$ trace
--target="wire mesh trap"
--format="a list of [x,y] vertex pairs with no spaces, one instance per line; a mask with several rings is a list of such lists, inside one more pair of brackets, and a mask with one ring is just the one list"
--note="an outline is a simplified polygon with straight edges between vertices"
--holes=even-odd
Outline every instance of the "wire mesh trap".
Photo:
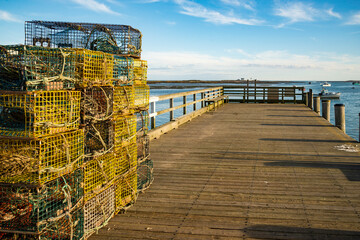
[[150,153],[150,140],[149,136],[145,135],[141,135],[137,134],[136,138],[137,146],[137,156],[138,160],[144,159],[148,157]]
[[133,84],[134,76],[134,59],[132,58],[127,57],[123,57],[116,55],[114,55],[114,59],[113,78],[113,85],[116,86],[124,86],[131,85]]
[[53,90],[72,89],[76,86],[74,84],[75,72],[75,56],[72,49],[53,49],[35,46],[13,45],[0,45],[0,90],[17,91]]
[[115,210],[115,186],[111,185],[103,190],[95,196],[86,202],[84,206],[84,229],[85,235],[84,233],[85,240],[92,234],[108,224],[108,221],[113,217]]
[[51,222],[51,220],[66,215],[80,200],[83,196],[83,190],[82,185],[83,177],[83,173],[81,169],[78,169],[74,172],[56,179],[43,185],[8,184],[0,183],[0,232],[4,230],[17,232],[18,231],[40,233],[47,227],[47,222]]
[[135,112],[137,124],[136,125],[136,130],[137,134],[141,135],[145,135],[148,133],[149,125],[149,112],[147,111],[137,111],[139,112]]
[[1,239],[22,240],[60,240],[58,239],[67,240],[82,240],[84,233],[84,220],[82,208],[78,207],[72,209],[70,213],[65,216],[60,217],[51,219],[45,223],[46,225],[42,232],[32,233],[25,233],[27,232],[19,233],[10,233],[0,232]]
[[138,85],[145,84],[147,83],[147,69],[148,67],[147,62],[146,60],[134,59],[134,83]]
[[89,199],[98,194],[100,190],[104,187],[108,185],[113,181],[115,177],[115,173],[116,161],[115,154],[110,152],[106,154],[92,159],[84,164],[84,195],[85,193],[84,200],[85,202]]
[[137,147],[135,137],[134,139],[126,144],[125,143],[122,147],[117,149],[116,154],[116,161],[115,174],[116,178],[127,172],[130,168],[136,167],[137,163]]
[[149,107],[149,86],[145,84],[141,84],[143,85],[134,85],[135,93],[134,104],[134,108],[137,109],[142,109],[140,110],[148,109]]
[[100,87],[84,88],[82,92],[81,111],[83,115],[83,120],[92,120],[101,121],[106,120],[112,116],[113,112],[113,97],[114,89],[111,87],[98,86]]
[[134,102],[135,96],[134,87],[132,86],[124,86],[120,87],[115,87],[114,90],[114,113],[118,115],[123,115],[132,114],[134,106]]
[[136,116],[134,115],[129,115],[125,116],[115,116],[113,120],[114,124],[114,139],[115,151],[116,151],[126,145],[130,142],[132,142],[135,137],[136,133]]
[[32,92],[28,94],[24,93],[20,94],[4,94],[0,95],[0,136],[13,137],[36,138],[76,129],[79,127],[80,117],[80,101],[81,95],[79,91],[40,91],[36,92]]
[[150,186],[153,181],[154,178],[153,173],[153,161],[148,157],[146,158],[140,160],[142,161],[138,161],[137,172],[137,186],[138,192],[140,192],[146,190]]
[[38,140],[0,139],[0,146],[2,147],[0,151],[0,182],[12,183],[41,184],[51,181],[63,175],[71,172],[82,165],[84,153],[84,135],[83,130],[77,130],[42,138]]
[[86,156],[98,156],[107,153],[113,149],[114,145],[114,124],[112,120],[108,120],[104,121],[90,121],[86,123],[85,128],[85,152]]
[[112,78],[113,80],[113,69],[114,59],[113,55],[106,53],[97,51],[93,51],[85,49],[75,49],[76,59],[76,68],[75,74],[76,82],[79,87],[104,86],[109,85],[110,87],[113,83]]
[[100,51],[127,56],[140,57],[141,53],[141,40],[142,36],[140,31],[129,26],[122,25],[87,23],[59,22],[41,21],[27,21],[25,24],[25,45],[44,46],[55,48],[84,48],[92,50]]
[[136,166],[130,169],[120,177],[119,177],[115,183],[115,212],[117,215],[120,211],[125,209],[131,206],[135,203],[137,196],[137,171]]

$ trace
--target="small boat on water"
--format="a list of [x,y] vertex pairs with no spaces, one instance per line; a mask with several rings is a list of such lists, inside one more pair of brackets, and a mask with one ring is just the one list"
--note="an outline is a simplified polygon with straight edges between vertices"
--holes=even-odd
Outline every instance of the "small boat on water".
[[326,99],[339,99],[341,94],[340,92],[329,92],[327,89],[323,88],[321,92],[319,94],[320,97]]
[[326,82],[319,84],[324,87],[329,87],[332,85],[330,83]]

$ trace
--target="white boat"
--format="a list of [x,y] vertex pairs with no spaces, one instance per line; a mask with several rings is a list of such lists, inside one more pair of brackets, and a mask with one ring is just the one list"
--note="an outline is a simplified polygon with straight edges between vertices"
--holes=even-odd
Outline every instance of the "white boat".
[[334,99],[339,99],[341,94],[340,92],[330,92],[324,88],[323,88],[321,92],[320,91],[319,95],[321,98]]
[[319,84],[324,87],[329,87],[332,85],[330,83],[326,82]]

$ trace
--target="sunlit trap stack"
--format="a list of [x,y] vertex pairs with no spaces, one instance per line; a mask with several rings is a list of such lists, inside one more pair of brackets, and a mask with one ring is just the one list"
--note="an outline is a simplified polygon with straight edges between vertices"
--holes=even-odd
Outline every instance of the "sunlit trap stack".
[[[35,239],[85,239],[105,225],[113,215],[130,207],[136,200],[138,189],[138,176],[141,169],[141,190],[150,185],[152,177],[152,161],[149,165],[149,146],[147,137],[149,88],[146,84],[147,61],[140,60],[141,48],[141,32],[129,26],[55,22],[30,21],[25,23],[25,45],[0,46],[0,132],[1,158],[0,171],[0,238]],[[142,170],[145,162],[151,169],[150,174]]]
[[80,121],[80,107],[81,93],[75,90],[76,60],[72,50],[64,49],[54,49],[32,46],[13,45],[15,46],[0,46],[0,184],[0,239],[82,239],[84,230],[82,205],[83,201],[83,176],[84,136],[83,130],[79,129]]

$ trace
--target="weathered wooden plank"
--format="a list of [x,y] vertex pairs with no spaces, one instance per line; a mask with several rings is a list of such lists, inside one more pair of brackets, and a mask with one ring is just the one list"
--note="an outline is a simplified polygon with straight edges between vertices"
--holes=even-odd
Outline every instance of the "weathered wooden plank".
[[124,214],[115,216],[106,227],[100,230],[98,235],[93,235],[91,239],[299,239],[360,239],[360,153],[351,153],[337,150],[335,146],[346,144],[354,144],[354,140],[344,134],[303,105],[228,104],[214,112],[207,113],[187,124],[151,142],[151,156],[154,161],[155,180],[151,188],[139,196],[137,203]]

